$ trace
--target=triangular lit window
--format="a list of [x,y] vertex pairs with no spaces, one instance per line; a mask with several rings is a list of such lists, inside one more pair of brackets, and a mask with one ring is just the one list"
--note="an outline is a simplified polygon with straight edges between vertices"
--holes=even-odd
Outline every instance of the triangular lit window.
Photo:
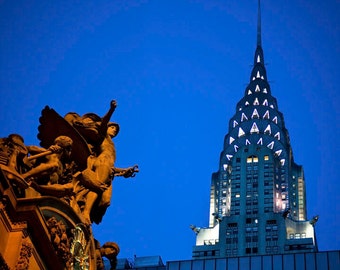
[[280,162],[281,166],[284,166],[285,164],[285,159],[281,159]]
[[263,116],[263,119],[269,119],[270,118],[268,109]]
[[265,87],[263,90],[263,93],[267,93],[267,89]]
[[267,145],[268,148],[273,149],[274,145],[274,141],[273,141]]
[[239,147],[236,145],[234,145],[234,149],[236,153],[237,152]]
[[275,151],[275,155],[277,156],[281,156],[280,155],[282,152],[281,148],[280,150]]
[[271,104],[270,106],[273,110],[274,109],[274,105]]
[[246,141],[246,145],[250,145],[251,143],[247,138]]
[[261,76],[261,79],[264,80],[264,76]]
[[247,116],[243,113],[242,112],[241,121],[242,122],[246,120],[248,120]]
[[229,161],[230,161],[233,156],[234,155],[231,155],[227,154],[226,156]]
[[255,122],[254,122],[250,131],[250,133],[259,133],[259,130]]
[[253,105],[259,105],[259,103],[258,98],[256,98],[253,103]]
[[260,63],[260,55],[258,55],[257,58],[257,63]]
[[269,124],[264,131],[265,134],[271,134],[271,127]]
[[256,78],[254,77],[252,78],[253,82]]
[[260,92],[260,88],[259,85],[256,85],[255,92]]
[[263,141],[262,138],[260,138],[257,143],[257,144],[262,145],[263,145]]
[[249,102],[247,100],[245,103],[245,106],[249,106]]
[[252,119],[255,118],[259,118],[259,115],[256,109],[255,108],[251,117]]
[[245,134],[245,133],[241,127],[239,128],[238,137],[244,136]]
[[275,116],[272,121],[276,124],[278,123],[278,121],[277,116]]
[[262,105],[264,106],[268,106],[268,100],[266,99],[264,100]]
[[257,73],[256,77],[259,78],[260,78],[260,72],[258,70]]
[[231,144],[236,140],[232,137],[230,137],[229,140],[229,144]]
[[251,95],[252,93],[252,92],[249,88],[248,90],[248,95]]
[[233,128],[235,128],[238,124],[238,123],[235,119],[233,122]]
[[276,138],[279,140],[280,140],[280,132],[278,132],[273,136]]

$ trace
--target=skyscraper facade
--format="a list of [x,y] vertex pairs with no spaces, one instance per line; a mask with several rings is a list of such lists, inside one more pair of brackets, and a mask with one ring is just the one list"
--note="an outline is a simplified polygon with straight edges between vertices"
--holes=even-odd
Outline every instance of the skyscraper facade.
[[314,228],[317,217],[307,220],[305,181],[303,167],[295,163],[289,137],[288,131],[285,126],[283,114],[279,111],[277,100],[273,97],[267,77],[261,38],[261,17],[259,0],[258,8],[257,41],[253,66],[251,71],[249,83],[245,88],[244,95],[236,106],[236,111],[229,121],[229,129],[224,139],[224,143],[220,158],[218,171],[212,174],[210,200],[210,216],[208,228],[191,227],[197,233],[196,244],[193,248],[193,258],[226,257],[304,252],[312,252],[317,250]]

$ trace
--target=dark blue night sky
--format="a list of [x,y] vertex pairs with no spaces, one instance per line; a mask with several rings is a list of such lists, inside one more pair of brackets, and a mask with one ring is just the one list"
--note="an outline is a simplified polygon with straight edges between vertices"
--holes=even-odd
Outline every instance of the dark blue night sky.
[[[257,1],[241,0],[175,0],[57,1],[12,1],[0,0],[0,55],[1,123],[0,136],[5,137],[11,133],[20,133],[28,144],[39,144],[37,137],[40,112],[47,104],[62,116],[71,111],[80,113],[93,112],[102,115],[108,110],[111,99],[116,99],[119,105],[112,119],[120,124],[120,133],[115,139],[118,167],[125,167],[138,163],[141,172],[133,179],[115,178],[111,205],[101,224],[93,226],[95,237],[102,243],[109,240],[117,242],[121,249],[120,257],[161,255],[164,261],[190,259],[195,236],[188,225],[208,226],[210,182],[212,173],[218,170],[219,157],[228,125],[249,81],[256,43]],[[316,226],[319,250],[339,249],[340,195],[339,155],[340,151],[339,70],[339,19],[340,1],[316,1],[298,0],[294,1],[262,1],[262,41],[269,83],[283,115],[290,135],[295,163],[303,165],[306,177],[308,217],[320,214],[320,219]]]

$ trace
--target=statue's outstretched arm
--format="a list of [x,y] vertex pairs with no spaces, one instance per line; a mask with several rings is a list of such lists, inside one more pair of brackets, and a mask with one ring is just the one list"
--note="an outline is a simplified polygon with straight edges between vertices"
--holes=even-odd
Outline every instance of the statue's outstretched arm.
[[63,197],[69,195],[73,195],[73,183],[62,184],[42,185],[37,184],[35,181],[31,181],[29,184],[30,186],[40,193],[44,195],[48,195],[58,197]]

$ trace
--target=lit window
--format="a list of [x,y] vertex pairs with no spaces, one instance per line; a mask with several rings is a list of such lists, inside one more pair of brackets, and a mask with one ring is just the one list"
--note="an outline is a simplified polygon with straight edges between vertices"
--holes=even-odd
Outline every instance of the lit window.
[[239,198],[240,196],[240,194],[238,193],[234,195],[236,196],[234,197]]
[[281,156],[280,155],[282,152],[281,148],[280,150],[275,151],[275,155],[277,156]]
[[264,158],[265,161],[268,161],[269,160],[269,156],[267,155],[265,155]]
[[247,116],[243,113],[242,112],[241,121],[242,122],[246,120],[248,120]]
[[260,88],[259,85],[256,85],[255,92],[260,92]]
[[251,128],[250,132],[251,134],[254,133],[259,133],[259,130],[255,122],[254,122]]
[[263,145],[263,141],[262,138],[260,138],[257,143],[259,145]]
[[263,90],[263,93],[267,93],[267,89],[265,87]]
[[259,105],[258,97],[257,99],[256,97],[253,103],[253,105]]
[[258,55],[257,58],[257,63],[261,62],[260,61],[260,55]]
[[281,159],[280,162],[281,166],[284,166],[285,164],[285,159]]
[[[255,108],[252,114],[251,118],[259,118],[259,115],[257,110]],[[254,103],[254,105],[255,105],[255,104]]]
[[236,140],[232,137],[230,137],[229,140],[229,144],[231,144]]
[[251,143],[247,138],[246,141],[246,145],[250,145]]
[[280,140],[280,132],[278,132],[273,136],[276,138],[279,140]]
[[257,73],[256,77],[258,78],[262,77],[260,75],[260,72],[258,70]]
[[274,145],[274,141],[273,141],[267,145],[268,148],[273,149]]
[[248,93],[248,95],[252,94],[252,92],[249,88]]
[[[270,118],[268,109],[263,116],[264,119],[269,119]],[[266,102],[267,101],[266,99],[264,103]],[[262,104],[264,105],[266,104]]]
[[238,137],[244,136],[245,134],[245,133],[241,127],[240,126],[238,133]]
[[278,121],[277,116],[275,116],[272,121],[276,124],[278,123]]
[[247,163],[252,163],[252,157],[248,157],[247,159]]
[[269,124],[264,131],[265,134],[271,134],[271,127]]
[[253,162],[257,163],[258,161],[258,157],[256,156],[253,157]]

